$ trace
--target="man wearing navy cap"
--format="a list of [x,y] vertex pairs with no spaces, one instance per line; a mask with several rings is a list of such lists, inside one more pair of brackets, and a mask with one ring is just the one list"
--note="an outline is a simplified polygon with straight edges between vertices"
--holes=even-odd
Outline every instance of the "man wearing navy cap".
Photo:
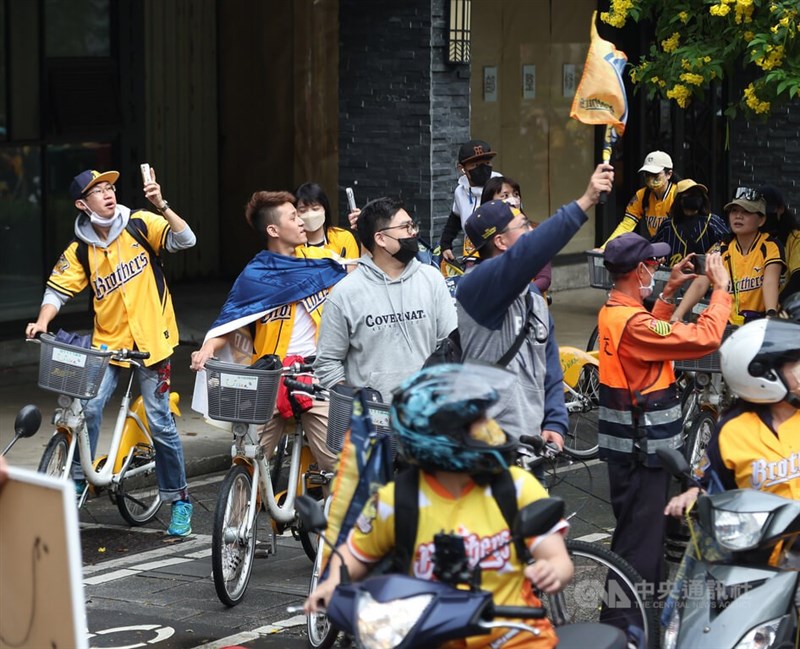
[[[492,177],[502,175],[492,169],[492,160],[497,154],[486,141],[475,139],[461,144],[459,148],[457,166],[460,176],[454,194],[454,199],[451,213],[440,237],[440,247],[443,258],[451,262],[455,259],[452,249],[453,242],[463,228],[466,233],[465,225],[468,218],[472,215],[479,204],[484,185]],[[464,256],[471,255],[476,250],[470,241],[464,241]]]
[[[69,189],[78,213],[74,228],[75,238],[59,258],[49,278],[37,322],[27,324],[26,335],[30,338],[46,330],[63,305],[89,285],[93,292],[95,317],[92,344],[114,350],[131,349],[149,352],[150,356],[136,372],[155,448],[156,476],[162,501],[172,503],[172,517],[168,532],[172,536],[186,536],[191,533],[192,506],[189,502],[182,446],[170,408],[171,355],[179,340],[172,300],[158,258],[163,250],[174,252],[195,246],[196,238],[190,227],[164,199],[153,172],[143,192],[159,214],[144,210],[134,211],[116,202],[116,184],[119,172],[87,170],[75,176]],[[104,407],[116,387],[120,367],[112,362],[105,373],[97,396],[86,403],[84,410],[93,457],[97,446]],[[71,467],[77,493],[81,500],[87,487],[78,458]]]
[[656,451],[660,448],[680,448],[682,444],[682,412],[672,364],[673,360],[698,358],[717,349],[720,345],[732,301],[727,291],[729,277],[718,253],[708,255],[706,275],[715,287],[709,307],[701,314],[696,324],[669,323],[675,305],[674,296],[683,283],[697,277],[692,271],[693,253],[674,266],[664,289],[650,313],[642,303],[653,291],[655,271],[662,259],[670,254],[669,243],[652,243],[635,233],[624,233],[609,242],[604,250],[604,264],[611,274],[613,286],[607,302],[599,312],[599,367],[600,377],[599,442],[601,460],[607,461],[612,508],[617,522],[610,548],[627,560],[649,583],[658,584],[663,580],[664,512],[670,475],[661,466]]
[[523,327],[528,331],[506,366],[518,375],[519,380],[490,413],[507,433],[518,438],[522,435],[539,435],[561,447],[568,427],[558,349],[552,331],[553,326],[546,302],[532,282],[538,272],[570,239],[587,219],[586,211],[596,204],[602,191],[610,191],[614,179],[611,165],[600,165],[596,169],[583,196],[562,208],[533,231],[524,214],[502,201],[496,200],[482,204],[466,222],[466,234],[477,248],[481,262],[460,279],[455,293],[460,337],[464,360],[473,359],[496,363],[511,351]]

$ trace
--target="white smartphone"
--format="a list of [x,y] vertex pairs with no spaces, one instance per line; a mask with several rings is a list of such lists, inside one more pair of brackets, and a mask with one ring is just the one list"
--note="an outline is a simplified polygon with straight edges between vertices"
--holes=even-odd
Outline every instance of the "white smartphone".
[[350,186],[345,188],[348,203],[350,212],[352,212],[357,209],[356,203],[355,201],[353,189]]
[[147,184],[153,181],[150,166],[148,163],[141,163],[140,167],[143,183],[143,184]]

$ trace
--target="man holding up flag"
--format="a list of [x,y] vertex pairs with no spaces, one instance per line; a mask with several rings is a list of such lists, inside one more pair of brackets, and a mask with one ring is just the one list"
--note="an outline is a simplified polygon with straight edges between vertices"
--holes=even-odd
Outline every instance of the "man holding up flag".
[[[260,191],[253,194],[246,208],[246,219],[250,226],[266,240],[266,248],[251,260],[235,282],[219,316],[206,336],[201,349],[192,353],[191,368],[200,372],[209,358],[219,357],[227,361],[249,364],[265,355],[277,355],[285,364],[295,361],[310,363],[316,354],[316,339],[323,308],[330,288],[347,274],[341,262],[331,251],[321,248],[304,246],[307,240],[302,220],[297,213],[294,196],[287,192]],[[302,422],[313,454],[321,470],[333,470],[336,458],[326,446],[328,414],[328,404],[315,402],[302,416]],[[267,456],[271,455],[285,425],[285,418],[276,410],[272,420],[259,430],[259,441]],[[198,377],[192,406],[195,410],[207,414],[204,382]]]

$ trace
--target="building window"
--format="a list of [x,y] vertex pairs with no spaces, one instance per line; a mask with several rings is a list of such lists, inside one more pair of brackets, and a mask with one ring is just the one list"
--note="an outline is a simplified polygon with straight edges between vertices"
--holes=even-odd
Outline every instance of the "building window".
[[450,6],[448,41],[448,63],[470,64],[470,46],[471,0],[450,0]]

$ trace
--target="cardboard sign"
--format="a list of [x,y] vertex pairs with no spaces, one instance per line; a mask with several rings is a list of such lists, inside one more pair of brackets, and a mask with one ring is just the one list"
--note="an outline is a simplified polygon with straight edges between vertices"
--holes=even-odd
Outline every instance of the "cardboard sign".
[[88,647],[86,636],[86,618],[82,578],[81,551],[76,504],[71,482],[58,479],[24,469],[9,467],[9,478],[0,488],[0,649],[23,648],[84,649]]

